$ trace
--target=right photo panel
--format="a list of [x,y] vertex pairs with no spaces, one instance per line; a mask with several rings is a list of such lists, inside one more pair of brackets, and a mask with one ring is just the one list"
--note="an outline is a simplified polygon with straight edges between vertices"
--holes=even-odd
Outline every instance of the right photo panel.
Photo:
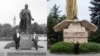
[[98,0],[47,0],[48,9],[47,12],[48,10],[47,16],[48,14],[47,19],[47,35],[48,43],[47,41],[48,45],[47,43],[48,55],[51,56],[73,56],[78,54],[78,56],[92,56],[91,53],[97,53],[93,55],[96,56],[99,51],[100,53],[100,37],[99,39],[100,34],[99,25],[100,25],[99,21],[100,23],[99,17],[100,19],[100,1]]

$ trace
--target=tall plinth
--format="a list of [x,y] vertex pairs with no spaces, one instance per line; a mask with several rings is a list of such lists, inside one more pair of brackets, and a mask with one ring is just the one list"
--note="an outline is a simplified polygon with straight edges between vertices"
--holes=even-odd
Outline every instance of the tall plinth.
[[64,29],[63,32],[64,42],[74,42],[74,40],[76,40],[81,43],[87,43],[88,41],[88,33],[83,26],[80,25],[80,23],[75,22],[77,23],[70,23],[67,29]]
[[61,31],[63,31],[63,38],[64,42],[70,42],[68,43],[72,42],[76,41],[75,40],[79,42],[80,43],[87,43],[88,41],[88,32],[92,31],[96,31],[97,29],[97,27],[93,24],[85,20],[80,21],[76,20],[65,20],[55,26],[54,29],[56,32]]
[[20,34],[20,49],[23,50],[30,50],[32,47],[33,43],[31,37],[33,36],[30,34],[23,33],[25,34]]

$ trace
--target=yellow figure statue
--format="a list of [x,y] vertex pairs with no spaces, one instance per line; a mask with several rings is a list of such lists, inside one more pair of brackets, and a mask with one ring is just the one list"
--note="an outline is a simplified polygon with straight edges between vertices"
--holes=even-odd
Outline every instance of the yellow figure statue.
[[66,9],[67,14],[67,18],[68,20],[72,20],[77,19],[77,1],[75,0],[66,0],[67,4],[67,8],[66,6],[67,11]]

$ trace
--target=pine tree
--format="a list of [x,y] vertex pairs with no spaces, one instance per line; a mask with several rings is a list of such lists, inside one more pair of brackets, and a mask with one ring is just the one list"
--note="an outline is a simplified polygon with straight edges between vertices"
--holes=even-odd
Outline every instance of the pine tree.
[[98,26],[99,24],[100,19],[99,21],[100,15],[100,0],[93,0],[90,2],[93,6],[94,7],[90,7],[91,15],[90,13],[91,18],[91,22]]
[[60,16],[60,14],[61,10],[59,10],[59,6],[58,6],[55,4],[51,10],[48,16],[47,21],[47,32],[48,40],[49,44],[56,43],[54,42],[61,41],[63,38],[63,36],[60,36],[63,34],[60,32],[55,32],[53,28],[54,26],[66,18],[63,14],[63,16]]
[[91,12],[90,17],[91,15],[91,22],[95,24],[98,28],[96,32],[91,32],[89,36],[89,40],[92,41],[99,42],[100,44],[100,0],[91,0],[91,2],[90,3],[94,6],[90,7],[89,7]]

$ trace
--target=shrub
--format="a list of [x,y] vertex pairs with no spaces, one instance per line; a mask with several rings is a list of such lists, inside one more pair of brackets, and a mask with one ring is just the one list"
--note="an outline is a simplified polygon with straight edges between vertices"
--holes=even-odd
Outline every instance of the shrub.
[[[53,53],[73,53],[74,49],[74,44],[72,43],[59,42],[54,44],[50,47],[50,52]],[[93,52],[100,52],[100,44],[92,42],[88,42],[90,43],[84,43],[80,44],[79,49],[80,53],[84,53]]]
[[100,44],[92,42],[88,42],[90,43],[86,43],[80,44],[80,52],[84,53],[89,52],[100,52]]
[[60,42],[53,44],[50,48],[50,52],[55,53],[69,53],[73,52],[73,44],[69,43],[61,42]]

